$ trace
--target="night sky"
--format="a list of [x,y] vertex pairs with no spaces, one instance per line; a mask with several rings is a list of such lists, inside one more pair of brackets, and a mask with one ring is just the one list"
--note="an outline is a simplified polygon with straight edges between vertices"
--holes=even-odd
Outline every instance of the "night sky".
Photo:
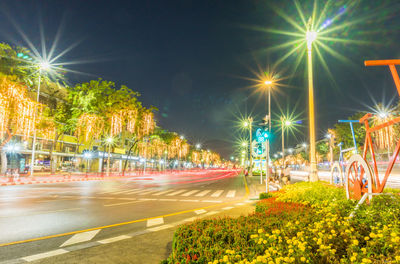
[[[40,25],[43,25],[46,46],[48,50],[59,31],[60,37],[56,47],[57,53],[73,46],[58,62],[79,62],[65,67],[81,73],[66,75],[70,84],[101,78],[123,84],[140,93],[145,106],[154,105],[160,109],[156,115],[158,124],[163,128],[183,134],[193,143],[201,142],[203,146],[219,152],[226,158],[232,154],[235,140],[240,136],[235,125],[238,117],[251,113],[261,121],[267,110],[265,96],[254,92],[250,78],[255,78],[254,72],[273,64],[294,46],[279,50],[267,50],[289,41],[290,37],[269,33],[258,29],[269,28],[293,31],[293,27],[278,15],[276,10],[280,8],[291,18],[300,23],[293,1],[229,0],[168,1],[70,0],[2,0],[0,6],[2,10],[0,18],[0,40],[14,45],[28,46],[15,27],[20,28],[35,46],[40,47]],[[317,127],[318,137],[322,137],[329,126],[333,126],[337,119],[343,119],[361,110],[367,111],[374,103],[396,103],[398,97],[388,69],[383,67],[365,68],[362,63],[366,59],[391,59],[400,58],[400,1],[334,1],[327,12],[327,18],[336,14],[345,6],[345,12],[329,27],[350,22],[361,22],[346,26],[328,36],[365,41],[361,44],[353,43],[323,42],[328,46],[353,63],[347,63],[322,50],[322,54],[334,80],[330,80],[329,76],[314,51]],[[291,55],[276,68],[286,79],[282,82],[286,85],[273,94],[272,111],[276,119],[283,111],[293,113],[303,120],[303,125],[295,135],[290,135],[288,146],[307,140],[307,99],[305,71],[305,59],[294,72],[295,59],[306,51],[302,50]],[[308,18],[313,1],[299,1]],[[280,147],[278,134],[273,145],[274,150]],[[326,6],[326,1],[317,1],[319,8]]]

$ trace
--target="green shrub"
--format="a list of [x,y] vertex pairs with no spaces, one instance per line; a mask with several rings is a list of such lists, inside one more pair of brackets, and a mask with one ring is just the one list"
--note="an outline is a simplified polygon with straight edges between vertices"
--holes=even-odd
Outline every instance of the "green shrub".
[[260,193],[259,195],[259,199],[261,199],[259,200],[266,199],[273,197],[273,196],[270,192],[268,193],[262,192],[264,193]]
[[348,215],[355,205],[355,201],[347,201],[343,190],[324,183],[318,183],[302,183],[286,186],[282,192],[274,193],[272,197],[259,201],[256,206],[256,213],[238,218],[222,218],[198,221],[181,226],[176,231],[174,235],[172,253],[165,263],[298,263],[400,263],[400,196],[376,196],[370,205],[361,205],[354,218],[349,219]]

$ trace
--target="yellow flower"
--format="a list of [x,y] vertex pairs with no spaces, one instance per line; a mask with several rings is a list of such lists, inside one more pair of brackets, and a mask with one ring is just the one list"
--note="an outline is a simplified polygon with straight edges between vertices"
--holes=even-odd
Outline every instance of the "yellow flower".
[[354,257],[353,255],[350,259],[350,261],[354,262],[356,259],[355,255]]
[[260,234],[263,233],[263,229],[258,229],[258,233]]
[[365,254],[367,250],[365,249],[367,248],[361,248],[361,251]]
[[369,235],[368,237],[367,235],[364,239],[367,241],[370,239]]
[[306,260],[306,258],[304,257],[302,257],[300,258],[301,262],[305,262]]
[[362,263],[372,263],[372,261],[366,258],[363,258],[362,261]]
[[353,245],[357,246],[359,244],[358,240],[354,239],[356,240],[353,240]]

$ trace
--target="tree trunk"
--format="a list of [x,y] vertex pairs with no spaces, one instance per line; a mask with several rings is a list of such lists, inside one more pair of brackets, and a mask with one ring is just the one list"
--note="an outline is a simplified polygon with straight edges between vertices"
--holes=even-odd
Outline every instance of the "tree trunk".
[[7,157],[6,153],[3,149],[2,147],[0,151],[1,152],[0,157],[1,155],[1,174],[5,174],[7,170]]
[[136,144],[139,141],[135,140],[131,146],[129,150],[127,155],[127,159],[125,161],[122,173],[123,177],[125,175],[125,171],[127,166],[127,163],[131,154],[131,152],[133,148]]
[[56,130],[54,140],[51,146],[49,154],[50,158],[50,164],[51,174],[54,174],[56,171],[57,159],[53,154],[54,149],[56,148],[57,142],[61,134],[59,134]]

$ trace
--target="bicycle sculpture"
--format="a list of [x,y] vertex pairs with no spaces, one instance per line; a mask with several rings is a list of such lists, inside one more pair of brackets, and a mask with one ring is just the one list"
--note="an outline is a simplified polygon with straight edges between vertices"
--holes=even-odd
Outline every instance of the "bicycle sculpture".
[[344,185],[344,177],[345,167],[343,154],[353,150],[356,155],[357,153],[357,145],[354,133],[353,124],[353,123],[357,123],[360,121],[358,120],[338,120],[339,123],[349,123],[351,130],[354,147],[343,149],[342,148],[343,143],[341,141],[338,145],[340,149],[339,157],[339,161],[335,161],[332,166],[331,171],[331,181],[330,179],[331,184],[342,185]]
[[[383,179],[380,181],[378,172],[377,163],[375,157],[375,153],[371,136],[372,133],[384,128],[400,122],[400,117],[393,118],[393,119],[371,128],[369,125],[369,120],[372,116],[372,114],[368,113],[358,121],[365,125],[366,133],[365,142],[362,156],[358,154],[353,155],[348,162],[348,166],[346,168],[346,190],[347,198],[351,198],[360,199],[366,192],[370,201],[372,198],[372,193],[381,193],[383,190],[399,153],[400,147],[400,140],[398,141],[394,152],[390,160]],[[400,97],[400,80],[395,65],[400,65],[400,60],[376,60],[374,61],[365,61],[365,66],[389,66],[393,78],[399,95]],[[372,169],[367,159],[368,152],[370,154]]]

